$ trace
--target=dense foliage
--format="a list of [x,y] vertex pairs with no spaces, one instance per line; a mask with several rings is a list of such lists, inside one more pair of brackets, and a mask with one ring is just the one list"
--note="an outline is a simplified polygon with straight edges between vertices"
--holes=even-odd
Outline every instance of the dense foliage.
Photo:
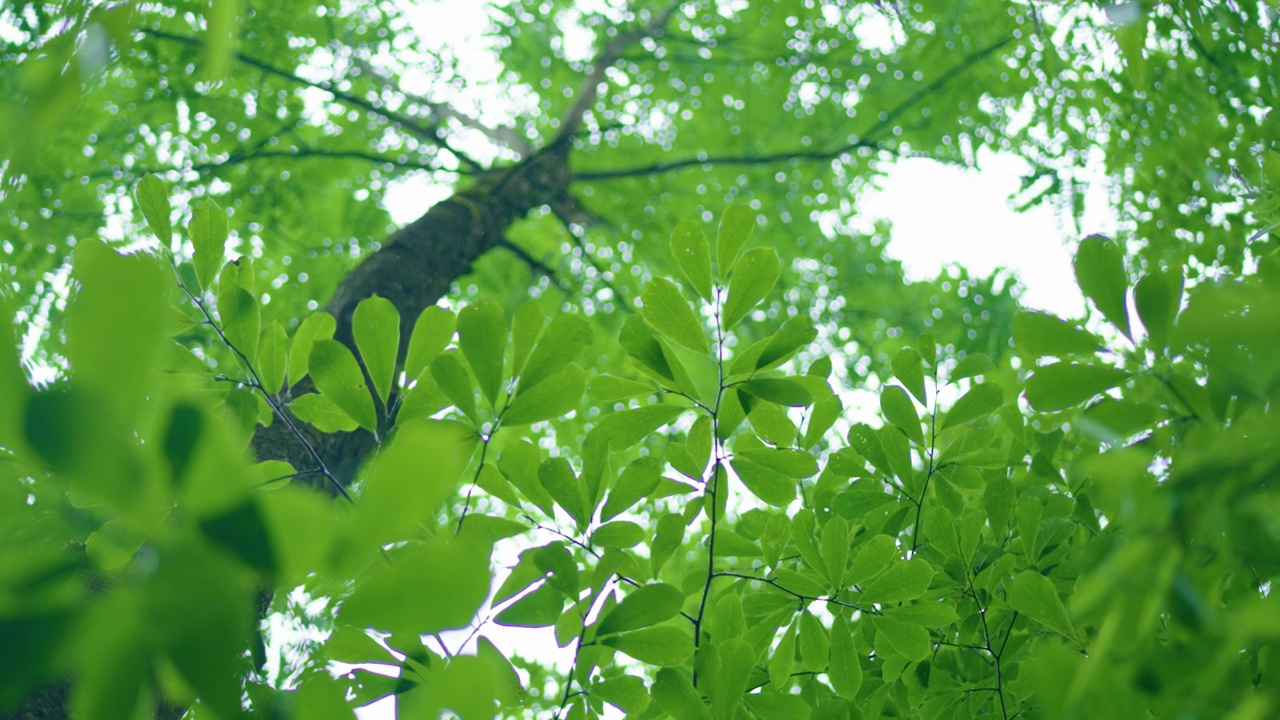
[[[200,6],[22,4],[4,12],[3,88],[21,101],[4,111],[5,315],[28,327],[0,351],[0,714],[87,717],[352,717],[352,709],[394,695],[398,716],[763,718],[1268,717],[1280,711],[1280,607],[1271,588],[1280,571],[1280,421],[1280,256],[1275,249],[1280,163],[1274,119],[1276,19],[1272,6],[1162,3],[1047,8],[1004,3],[659,5],[585,10],[570,2],[509,3],[495,13],[504,107],[465,106],[482,92],[457,73],[456,47],[414,38],[404,8],[243,1]],[[1090,168],[1108,170],[1122,233],[1079,240],[1072,271],[1089,306],[1085,319],[1020,309],[1008,284],[959,272],[913,284],[883,254],[884,237],[849,232],[850,201],[888,160],[910,152],[973,165],[983,145],[1019,153],[1033,163],[1025,202],[1056,201],[1073,218]],[[570,178],[480,253],[443,302],[409,310],[393,285],[329,313],[318,309],[359,263],[397,245],[381,203],[392,182],[418,171],[461,190],[448,203],[471,212],[560,142],[572,143]],[[538,628],[565,651],[558,665],[511,643],[506,628]],[[303,461],[247,456],[270,428],[300,440]],[[353,477],[331,469],[329,438],[370,438]],[[590,34],[597,64],[574,55],[573,33]],[[34,387],[22,365],[58,375]]]

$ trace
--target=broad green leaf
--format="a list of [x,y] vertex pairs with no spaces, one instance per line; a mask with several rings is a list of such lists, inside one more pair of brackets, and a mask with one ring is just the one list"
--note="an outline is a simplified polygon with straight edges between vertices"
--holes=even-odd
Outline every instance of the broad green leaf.
[[1008,592],[1008,605],[1018,612],[1069,638],[1075,638],[1074,630],[1068,614],[1052,581],[1035,570],[1025,570],[1014,578]]
[[880,443],[892,474],[905,481],[911,481],[916,473],[911,461],[911,455],[910,446],[906,436],[897,428],[890,426],[883,426],[878,433]]
[[554,500],[542,485],[538,477],[538,471],[541,461],[541,454],[537,448],[526,440],[521,439],[506,444],[498,461],[498,468],[504,475],[524,496],[530,500],[547,516],[554,516]]
[[385,407],[395,378],[396,362],[400,339],[400,320],[398,311],[390,301],[376,294],[363,300],[357,305],[352,318],[352,333],[361,358],[377,392],[377,396]]
[[459,423],[439,420],[417,420],[398,427],[385,448],[379,455],[363,487],[360,502],[352,518],[353,533],[372,548],[412,536],[420,527],[432,527],[438,509],[459,485],[462,473],[480,440],[474,431]]
[[313,342],[309,364],[310,374],[318,390],[365,429],[374,432],[377,427],[377,417],[372,398],[364,381],[364,377],[355,358],[349,350],[339,342],[329,339],[321,339]]
[[504,374],[505,351],[508,331],[502,307],[496,301],[481,301],[458,311],[457,326],[460,347],[484,396],[491,405],[496,405]]
[[601,699],[626,713],[638,716],[648,707],[650,700],[649,694],[642,678],[634,675],[624,675],[596,682],[590,686],[590,694]]
[[621,451],[633,446],[656,431],[660,427],[673,421],[687,409],[672,405],[647,405],[639,408],[608,414],[599,422],[598,427],[609,434],[613,451]]
[[632,548],[650,535],[644,528],[631,521],[620,520],[603,524],[592,533],[591,542],[598,547]]
[[751,673],[755,666],[756,653],[752,647],[741,639],[733,638],[717,645],[720,666],[714,674],[714,686],[709,693],[712,707],[717,718],[728,720],[734,717],[744,693],[748,689]]
[[1093,302],[1102,315],[1126,336],[1131,338],[1126,302],[1127,282],[1124,266],[1124,251],[1113,239],[1100,235],[1091,235],[1081,242],[1074,261],[1074,266],[1077,282],[1084,296]]
[[742,398],[742,404],[751,406],[748,418],[751,426],[760,439],[779,447],[788,447],[795,443],[797,428],[788,415],[786,409],[771,402],[763,402],[740,391],[726,395],[726,405],[728,398]]
[[274,395],[281,391],[285,378],[287,361],[286,350],[288,343],[287,334],[278,321],[273,320],[264,330],[259,347],[257,373],[264,389],[268,393]]
[[440,354],[430,365],[430,372],[437,385],[454,406],[474,422],[479,422],[471,379],[462,363],[458,358],[454,350]]
[[941,430],[988,415],[1003,405],[1004,401],[1004,393],[1001,387],[993,383],[980,383],[972,386],[949,410],[939,429]]
[[677,265],[694,290],[704,299],[709,302],[713,301],[710,245],[698,222],[692,221],[683,221],[677,225],[671,236],[670,248]]
[[153,174],[147,173],[138,184],[136,194],[140,209],[149,227],[160,242],[162,247],[168,248],[172,240],[172,227],[170,217],[171,210],[167,188],[162,180]]
[[894,375],[913,396],[923,405],[928,406],[926,394],[922,364],[922,358],[914,348],[904,347],[894,357],[892,363],[892,370]]
[[845,570],[848,562],[850,546],[849,527],[847,521],[837,515],[833,515],[823,527],[821,538],[821,555],[828,579],[834,588],[843,588]]
[[490,495],[499,498],[504,502],[514,507],[520,507],[521,501],[514,487],[492,462],[485,462],[477,471],[475,477],[476,485]]
[[355,430],[360,424],[337,405],[327,396],[315,393],[309,393],[294,398],[289,404],[290,411],[302,421],[310,423],[322,432],[329,433]]
[[513,350],[512,375],[516,377],[520,376],[535,344],[541,335],[546,323],[546,314],[542,299],[531,299],[518,306],[513,316],[512,325],[512,346]]
[[539,466],[538,477],[541,484],[555,501],[563,509],[573,518],[580,528],[585,528],[588,519],[584,489],[580,480],[564,457],[554,457],[546,460]]
[[891,562],[900,552],[893,537],[886,534],[878,534],[870,539],[857,550],[845,576],[846,582],[852,585],[861,585],[889,567]]
[[732,469],[750,492],[763,501],[779,508],[786,508],[795,498],[797,481],[745,457],[736,457],[730,461]]
[[395,417],[397,425],[413,419],[431,417],[450,404],[449,399],[439,387],[430,372],[425,371],[412,381],[411,386],[403,389]]
[[1102,344],[1101,340],[1075,322],[1069,322],[1049,313],[1034,311],[1020,311],[1013,316],[1012,332],[1015,345],[1019,352],[1030,357],[1038,357],[1050,355],[1059,357],[1072,354],[1093,354]]
[[799,624],[798,643],[803,667],[812,672],[822,672],[826,670],[829,662],[829,641],[825,629],[817,618],[807,610],[801,610],[799,618]]
[[234,348],[248,358],[251,363],[255,362],[257,357],[257,347],[260,333],[261,313],[257,298],[252,294],[236,284],[220,285],[217,297],[217,308],[223,332]]
[[601,520],[607,521],[627,510],[640,500],[648,495],[656,488],[661,477],[662,465],[660,459],[652,456],[644,456],[633,461],[624,468],[613,487],[609,492],[608,498],[601,512]]
[[1016,498],[1016,491],[1012,482],[1001,473],[996,475],[989,480],[983,494],[983,506],[987,513],[989,523],[997,539],[1003,540],[1007,533],[1008,522],[1013,515]]
[[648,384],[610,375],[596,375],[589,380],[587,386],[587,393],[591,398],[600,402],[613,402],[637,396],[652,394],[656,392],[655,388]]
[[830,655],[829,667],[827,673],[833,687],[844,699],[854,700],[862,684],[863,674],[858,649],[848,624],[843,617],[838,616],[834,618],[831,630]]
[[880,615],[872,620],[877,633],[876,649],[878,654],[889,654],[889,650],[912,662],[920,662],[929,657],[932,652],[930,637],[926,628],[920,625]]
[[619,337],[619,342],[623,350],[646,372],[669,383],[674,381],[674,374],[652,330],[640,316],[630,314],[624,322]]
[[833,395],[815,403],[810,411],[802,442],[802,447],[807,450],[814,448],[842,415],[844,407],[838,395]]
[[290,348],[288,360],[288,383],[290,387],[294,386],[308,374],[311,349],[316,340],[332,338],[336,328],[336,322],[332,315],[322,311],[308,316],[300,325],[293,338]]
[[586,373],[575,365],[568,365],[542,382],[527,391],[522,388],[510,403],[502,416],[502,425],[507,426],[518,426],[560,417],[577,408],[586,386]]
[[949,375],[949,382],[953,383],[966,378],[983,375],[996,367],[987,355],[980,353],[971,353],[959,361]]
[[427,366],[433,362],[449,343],[453,336],[457,319],[454,314],[438,306],[432,305],[424,309],[416,320],[407,351],[404,369],[406,376],[411,378],[418,377]]
[[812,709],[801,696],[772,691],[768,692],[751,693],[744,696],[743,700],[753,713],[763,720],[808,720],[811,715]]
[[958,621],[959,617],[955,609],[951,604],[944,602],[931,602],[927,601],[908,605],[893,607],[887,607],[882,610],[887,615],[902,620],[918,624],[928,628],[941,628]]
[[804,384],[793,378],[761,378],[742,382],[737,385],[741,390],[757,398],[781,405],[797,407],[812,404],[813,396],[809,390]]
[[734,453],[735,458],[745,458],[765,467],[795,479],[801,479],[813,476],[818,473],[818,466],[816,460],[809,454],[802,451],[780,448],[759,447],[738,450]]
[[[437,544],[431,543],[417,546],[397,555],[394,562],[377,567],[368,578],[358,584],[339,609],[338,621],[358,627],[369,627],[398,634],[416,635],[463,627],[470,622],[487,596],[490,582],[488,548],[468,543]],[[448,592],[441,592],[441,578],[448,578]]]
[[1082,364],[1062,362],[1039,368],[1027,381],[1025,393],[1028,403],[1037,410],[1044,412],[1058,411],[1086,402],[1102,392],[1119,385],[1129,378],[1129,374],[1121,369],[1104,365]]
[[1154,347],[1160,349],[1167,348],[1175,317],[1180,309],[1184,280],[1182,274],[1164,270],[1157,270],[1144,276],[1134,288],[1134,300],[1139,316]]
[[918,557],[909,560],[893,564],[884,572],[863,587],[863,601],[881,604],[896,603],[919,598],[928,588],[935,571],[927,561]]
[[328,658],[341,662],[354,663],[392,660],[392,656],[362,628],[349,625],[340,625],[333,632],[323,646],[323,652]]
[[655,665],[669,666],[681,664],[693,654],[694,648],[692,639],[687,632],[679,628],[670,626],[658,626],[607,636],[599,641],[603,644],[609,646],[639,661]]
[[212,199],[206,198],[196,204],[187,230],[194,249],[193,264],[200,289],[209,289],[223,264],[226,241],[229,233],[227,217],[222,208]]
[[727,297],[721,311],[720,320],[722,332],[731,329],[768,295],[777,281],[781,271],[781,265],[776,251],[772,248],[757,248],[747,253],[737,262],[729,281]]
[[543,584],[532,592],[525,595],[498,613],[494,620],[497,624],[510,627],[540,628],[552,626],[560,619],[564,606],[565,596],[548,582]]
[[615,606],[600,619],[596,634],[601,637],[608,635],[650,627],[673,617],[679,613],[684,601],[684,594],[673,586],[662,583],[653,583],[629,591],[619,604]]
[[651,691],[653,702],[663,711],[675,720],[711,720],[711,715],[709,710],[687,676],[675,668],[663,667],[656,675]]
[[1074,423],[1083,433],[1101,442],[1116,444],[1140,431],[1150,427],[1162,417],[1163,413],[1160,408],[1137,400],[1117,399],[1106,397],[1086,408]]
[[756,225],[756,213],[746,206],[735,205],[726,209],[721,217],[716,240],[717,275],[722,281],[730,276],[731,271],[735,270],[735,262]]
[[883,389],[880,396],[880,405],[885,418],[891,423],[906,433],[908,437],[920,445],[924,445],[924,439],[921,424],[914,405],[907,393],[901,386],[891,385]]
[[776,366],[789,359],[798,351],[813,341],[817,336],[817,331],[808,315],[800,315],[788,319],[770,338],[755,363],[756,370],[766,370]]
[[556,374],[579,357],[592,341],[590,326],[586,319],[578,314],[565,314],[555,316],[534,348],[519,376],[517,395],[525,393]]
[[657,521],[655,534],[650,551],[650,565],[653,575],[657,577],[665,563],[672,557],[683,541],[687,525],[685,518],[681,515],[673,513],[668,513],[661,516]]
[[653,278],[646,286],[641,298],[643,304],[642,313],[645,321],[655,330],[675,343],[701,353],[709,352],[705,331],[701,322],[678,288],[670,281],[663,278]]
[[796,633],[797,625],[794,621],[786,628],[780,641],[770,658],[768,664],[768,672],[771,683],[776,690],[783,691],[790,683],[792,671],[794,667],[796,648]]

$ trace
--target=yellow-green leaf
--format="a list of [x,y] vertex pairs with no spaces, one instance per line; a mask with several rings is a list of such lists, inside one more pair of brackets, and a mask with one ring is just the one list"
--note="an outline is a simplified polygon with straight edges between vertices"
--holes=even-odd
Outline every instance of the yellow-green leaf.
[[697,352],[707,353],[709,349],[705,331],[701,322],[678,288],[670,281],[663,278],[655,278],[647,284],[641,298],[643,305],[642,314],[646,322],[655,330],[674,342]]
[[379,398],[385,407],[394,380],[400,336],[399,313],[390,301],[374,294],[359,303],[352,316],[352,332],[361,357],[377,392]]
[[729,282],[727,298],[721,311],[721,326],[723,330],[731,329],[768,295],[780,275],[781,267],[776,251],[772,248],[757,248],[747,253],[737,262]]
[[507,337],[507,328],[502,307],[494,301],[482,301],[464,308],[458,313],[457,324],[460,347],[469,364],[483,395],[491,405],[495,404],[502,383]]
[[310,374],[318,390],[366,430],[375,431],[377,426],[377,417],[372,397],[364,381],[364,377],[355,358],[347,348],[335,340],[321,339],[313,342],[309,364]]

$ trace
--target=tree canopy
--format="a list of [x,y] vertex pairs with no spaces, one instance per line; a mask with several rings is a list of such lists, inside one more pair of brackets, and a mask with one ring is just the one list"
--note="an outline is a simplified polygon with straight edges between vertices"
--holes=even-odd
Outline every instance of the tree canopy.
[[[19,334],[0,348],[2,519],[0,523],[0,717],[352,717],[352,708],[394,695],[400,717],[870,718],[1267,716],[1279,710],[1275,579],[1280,570],[1277,427],[1280,143],[1276,4],[915,2],[496,2],[482,38],[420,29],[449,25],[443,4],[217,0],[211,3],[15,3],[0,12],[0,186],[7,220],[1,299]],[[1073,268],[1088,316],[1067,319],[1019,307],[1017,284],[956,269],[912,283],[884,252],[892,227],[855,231],[855,203],[899,157],[974,166],[987,148],[1028,162],[1020,205],[1051,203],[1078,220],[1087,185],[1103,176],[1120,232],[1078,239]],[[501,628],[540,628],[573,658],[564,668],[502,644]],[[385,201],[400,187],[421,187],[420,218],[395,228]],[[984,228],[951,227],[956,242],[982,242]]]

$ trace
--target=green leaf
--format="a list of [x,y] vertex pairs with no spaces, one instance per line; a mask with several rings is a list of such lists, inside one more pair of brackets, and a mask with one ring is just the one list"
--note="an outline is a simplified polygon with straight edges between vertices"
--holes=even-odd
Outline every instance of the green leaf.
[[755,667],[756,654],[752,646],[740,639],[734,638],[715,645],[720,665],[712,675],[715,683],[708,683],[711,703],[717,718],[728,720],[734,717],[738,709],[742,698],[749,685],[750,676]]
[[757,223],[755,212],[746,206],[735,205],[726,209],[722,215],[718,228],[716,244],[717,275],[722,280],[729,277],[742,248],[749,238]]
[[640,316],[631,315],[624,322],[618,339],[623,350],[646,372],[661,380],[673,383],[674,375],[658,342],[651,329]]
[[[726,405],[728,398],[741,398],[744,404],[750,404],[749,423],[760,439],[780,447],[787,447],[795,442],[797,431],[795,424],[789,417],[785,408],[770,402],[760,402],[753,397],[740,391],[726,395]],[[722,404],[722,419],[724,413]]]
[[587,386],[587,394],[595,400],[602,402],[613,402],[637,396],[652,394],[656,392],[655,388],[648,384],[610,375],[596,375],[589,380]]
[[154,174],[147,173],[138,184],[136,192],[139,207],[149,227],[160,242],[161,246],[167,248],[171,244],[173,234],[170,216],[171,211],[167,187],[163,181]]
[[683,221],[675,227],[670,242],[670,248],[677,265],[694,290],[703,298],[709,302],[713,302],[710,245],[699,224],[694,221]]
[[1041,367],[1027,380],[1025,393],[1028,403],[1037,410],[1044,412],[1058,411],[1081,404],[1106,390],[1118,386],[1129,378],[1129,373],[1117,368],[1101,365],[1060,362],[1052,365]]
[[596,682],[590,686],[590,695],[597,697],[614,706],[628,714],[638,716],[648,707],[650,700],[649,694],[642,678],[634,675],[623,675],[605,680]]
[[787,628],[769,660],[768,669],[771,684],[781,692],[790,684],[792,671],[794,667],[796,647],[796,633],[797,625],[793,622]]
[[1163,270],[1157,270],[1143,277],[1134,288],[1134,301],[1140,318],[1153,346],[1158,349],[1165,349],[1168,345],[1174,321],[1181,305],[1184,280],[1182,274]]
[[311,349],[314,342],[320,339],[331,339],[336,329],[336,322],[332,315],[322,311],[308,316],[300,325],[293,338],[290,348],[288,362],[288,383],[290,387],[294,386],[308,374]]
[[339,342],[329,339],[320,339],[313,342],[309,364],[309,371],[317,389],[361,426],[370,432],[377,431],[377,417],[372,398],[364,381],[364,376],[352,353]]
[[838,616],[834,618],[831,630],[830,659],[827,673],[833,687],[840,696],[848,700],[854,700],[863,683],[863,673],[856,644],[848,624],[843,617]]
[[645,529],[633,522],[627,521],[613,521],[602,525],[592,534],[591,543],[600,547],[628,548],[633,547],[643,541],[649,534]]
[[893,374],[922,405],[928,406],[921,357],[915,349],[908,347],[903,347],[894,357],[892,363]]
[[194,248],[193,266],[201,289],[208,289],[217,275],[224,262],[225,252],[225,244],[229,234],[227,216],[221,207],[212,199],[203,199],[196,204],[188,228],[189,236]]
[[440,354],[430,365],[430,372],[437,385],[454,406],[474,422],[479,422],[471,379],[462,363],[458,358],[454,350]]
[[935,572],[932,566],[924,559],[917,557],[910,560],[893,564],[884,572],[863,587],[863,601],[883,604],[901,602],[918,598],[927,590]]
[[466,307],[459,311],[457,318],[459,345],[470,366],[483,395],[491,405],[496,405],[504,374],[505,350],[507,339],[507,327],[502,307],[495,301],[485,300]]
[[597,636],[602,637],[608,635],[650,627],[676,616],[681,610],[684,600],[684,594],[673,586],[662,583],[654,583],[631,590],[620,603],[603,615],[598,624]]
[[1052,581],[1035,570],[1025,570],[1014,578],[1008,592],[1008,604],[1016,611],[1033,619],[1052,630],[1069,638],[1075,638],[1074,629],[1066,610]]
[[844,405],[836,394],[815,403],[809,415],[802,442],[802,447],[807,450],[814,448],[834,425],[844,412]]
[[528,593],[498,613],[494,620],[497,624],[510,627],[540,628],[552,626],[559,620],[564,609],[565,596],[547,581],[532,592]]
[[407,352],[404,369],[406,376],[410,378],[418,377],[422,372],[444,349],[453,337],[457,318],[454,314],[434,304],[424,309],[415,322]]
[[948,382],[953,383],[966,378],[983,375],[996,367],[987,355],[980,353],[973,353],[960,360],[950,374]]
[[560,314],[553,319],[534,348],[519,376],[517,395],[528,391],[553,376],[579,357],[591,343],[592,335],[588,321],[578,314]]
[[[878,636],[876,644],[877,654],[890,654],[884,651],[891,651],[911,662],[921,662],[931,655],[932,647],[928,632],[923,626],[884,616],[872,618]],[[881,640],[887,642],[888,647],[882,644]]]
[[807,387],[796,379],[788,378],[761,378],[742,382],[737,385],[741,390],[757,398],[781,405],[797,407],[810,405],[813,401],[813,396]]
[[786,508],[795,498],[797,481],[747,458],[735,456],[730,462],[731,467],[750,492],[763,501],[778,508]]
[[946,602],[926,602],[894,607],[887,607],[883,609],[884,614],[902,620],[918,624],[928,628],[941,628],[952,624],[958,621],[959,617],[954,607]]
[[513,377],[520,376],[535,344],[541,335],[546,323],[546,314],[542,299],[531,299],[518,306],[512,319],[512,345],[513,349],[512,370]]
[[502,416],[502,425],[507,426],[518,426],[560,417],[577,408],[586,386],[586,373],[575,365],[569,365],[529,390],[521,390],[510,403]]
[[844,588],[844,575],[848,561],[850,546],[849,527],[847,521],[837,515],[833,515],[823,527],[821,538],[821,556],[827,577],[835,588]]
[[701,322],[678,288],[670,281],[663,278],[654,278],[646,286],[641,298],[643,304],[642,313],[645,321],[655,330],[679,345],[701,353],[707,353],[709,349],[704,328]]
[[756,370],[765,370],[777,366],[791,357],[798,351],[813,341],[817,336],[817,331],[808,315],[800,315],[788,319],[776,333],[770,337],[755,364]]
[[899,550],[893,537],[886,534],[878,534],[870,539],[857,550],[845,576],[846,582],[851,585],[861,585],[886,569],[895,557],[899,554]]
[[681,664],[693,655],[694,648],[692,639],[686,631],[670,626],[661,626],[642,629],[615,635],[610,635],[600,640],[601,644],[614,648],[639,661],[655,665],[669,666]]
[[721,312],[721,330],[726,331],[732,328],[766,297],[773,288],[780,275],[781,267],[777,252],[772,248],[757,248],[747,253],[738,261],[730,278],[727,297]]
[[654,703],[675,720],[710,720],[711,716],[709,710],[687,676],[678,670],[668,667],[658,670],[651,692]]
[[[376,567],[367,579],[357,585],[349,597],[343,601],[338,613],[338,622],[412,636],[463,627],[471,621],[488,594],[490,581],[488,549],[471,543],[433,544],[420,545],[398,555],[393,563]],[[448,578],[448,592],[441,592],[440,578]]]
[[257,371],[263,387],[267,393],[274,395],[280,392],[284,383],[287,363],[286,356],[286,350],[288,343],[287,334],[278,321],[273,320],[264,330],[259,347]]
[[541,454],[537,448],[526,440],[521,439],[506,444],[498,461],[498,468],[509,481],[527,498],[548,516],[554,516],[554,500],[542,485],[538,477],[538,470],[541,460]]
[[687,525],[685,518],[681,515],[673,513],[668,513],[659,517],[654,538],[650,550],[650,565],[653,575],[657,577],[665,563],[672,557],[683,541]]
[[802,610],[799,619],[799,629],[798,640],[803,668],[812,672],[822,672],[827,669],[829,661],[829,642],[826,632],[818,618],[807,610]]
[[949,410],[939,429],[941,430],[988,415],[1003,405],[1004,401],[1004,393],[1001,387],[993,383],[980,383],[972,386]]
[[1037,311],[1020,311],[1013,316],[1012,330],[1015,346],[1022,354],[1031,357],[1039,357],[1049,355],[1061,357],[1072,354],[1092,354],[1103,344],[1096,335],[1087,331],[1076,322],[1070,322],[1051,314]]
[[354,311],[352,319],[352,331],[357,348],[382,403],[386,405],[395,376],[396,362],[400,339],[400,320],[398,311],[390,301],[376,294],[361,301]]
[[560,507],[572,517],[580,528],[585,528],[588,518],[586,510],[586,500],[582,484],[565,457],[554,457],[546,460],[539,466],[538,477],[541,484]]
[[630,508],[641,499],[649,495],[657,486],[661,475],[662,465],[660,459],[652,456],[644,456],[633,461],[624,468],[613,487],[609,492],[608,498],[601,512],[601,520],[607,521]]
[[424,419],[412,421],[398,428],[378,457],[363,486],[360,502],[351,518],[353,534],[365,541],[367,547],[374,548],[410,537],[421,528],[433,526],[437,512],[446,499],[452,495],[460,483],[462,473],[479,442],[479,438],[473,430],[457,422]]
[[921,424],[914,405],[907,393],[901,386],[891,385],[884,388],[881,393],[880,400],[881,409],[886,419],[904,432],[919,445],[924,445],[924,439]]
[[763,720],[808,720],[811,715],[812,709],[801,696],[774,692],[760,692],[745,695],[743,700],[753,713]]
[[257,298],[252,294],[236,284],[222,284],[219,288],[217,299],[217,308],[223,331],[228,341],[252,362],[256,362],[261,319],[260,310]]
[[818,472],[818,466],[816,460],[806,452],[788,449],[763,447],[737,450],[734,455],[735,458],[745,458],[765,467],[795,479],[801,479],[813,476]]
[[289,403],[289,410],[300,419],[313,425],[322,432],[329,433],[354,430],[360,425],[351,416],[340,408],[327,396],[315,393],[308,393],[295,398]]
[[611,437],[611,446],[614,451],[621,451],[633,446],[656,431],[660,427],[673,421],[687,409],[671,405],[647,405],[639,408],[608,414],[599,422],[598,427]]
[[1077,282],[1084,296],[1092,301],[1102,315],[1127,337],[1131,338],[1126,302],[1127,282],[1124,266],[1124,251],[1113,239],[1100,235],[1091,235],[1082,241],[1074,261],[1074,266]]

